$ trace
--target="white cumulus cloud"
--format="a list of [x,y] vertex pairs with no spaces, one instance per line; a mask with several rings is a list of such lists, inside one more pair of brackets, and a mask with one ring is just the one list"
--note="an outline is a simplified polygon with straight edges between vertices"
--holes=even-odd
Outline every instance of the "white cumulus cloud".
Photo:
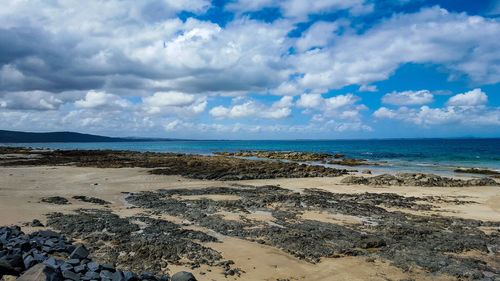
[[479,89],[474,89],[474,90],[461,94],[456,95],[452,97],[448,100],[446,104],[452,106],[474,106],[486,104],[488,102],[488,98],[486,94]]
[[131,104],[129,102],[121,98],[120,96],[104,92],[96,91],[92,90],[92,91],[87,92],[84,99],[78,100],[74,103],[76,107],[85,108],[125,108]]
[[433,98],[434,96],[427,90],[421,90],[419,91],[414,91],[394,92],[387,94],[382,97],[382,103],[389,104],[398,106],[409,105],[419,105],[431,103],[434,101]]

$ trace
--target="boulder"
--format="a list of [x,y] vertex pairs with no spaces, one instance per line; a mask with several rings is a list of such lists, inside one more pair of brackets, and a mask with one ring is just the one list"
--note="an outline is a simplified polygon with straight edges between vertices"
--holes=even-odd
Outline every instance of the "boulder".
[[85,259],[89,254],[89,253],[86,248],[82,245],[78,246],[69,256],[70,259]]
[[112,281],[125,281],[125,279],[124,274],[120,271],[119,270],[115,272],[112,277]]
[[87,266],[91,272],[92,271],[95,272],[95,271],[99,271],[100,267],[101,267],[100,264],[99,264],[95,262],[89,262],[87,265]]
[[184,271],[182,271],[177,273],[172,276],[171,281],[197,281],[197,280],[192,273]]
[[59,271],[45,264],[37,264],[29,269],[16,280],[19,281],[62,281],[64,280],[62,275],[61,275]]
[[24,262],[21,255],[17,255],[7,255],[1,258],[0,261],[0,275],[17,275],[23,271],[24,269]]
[[62,270],[62,274],[65,279],[67,279],[75,281],[79,281],[80,279],[80,275],[76,273],[69,270]]

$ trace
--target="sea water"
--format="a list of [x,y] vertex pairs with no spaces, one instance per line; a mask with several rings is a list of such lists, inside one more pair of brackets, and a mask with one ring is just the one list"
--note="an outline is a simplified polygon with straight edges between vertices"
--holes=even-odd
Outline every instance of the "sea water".
[[5,144],[3,145],[55,149],[104,149],[159,152],[167,152],[210,155],[214,152],[224,152],[253,151],[260,150],[290,152],[310,152],[336,154],[344,154],[346,158],[366,159],[375,162],[379,162],[382,166],[364,167],[384,172],[397,171],[415,171],[452,173],[455,168],[487,168],[500,171],[500,139],[386,139],[364,140],[227,140],[203,140],[198,141],[188,140],[137,142],[60,143],[27,143]]

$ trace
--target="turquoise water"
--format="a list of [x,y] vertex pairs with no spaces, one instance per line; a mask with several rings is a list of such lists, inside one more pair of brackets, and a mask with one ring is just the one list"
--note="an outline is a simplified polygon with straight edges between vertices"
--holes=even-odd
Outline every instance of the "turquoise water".
[[495,169],[500,171],[500,139],[395,139],[393,140],[295,140],[253,141],[173,141],[139,142],[93,143],[26,143],[8,144],[12,146],[20,146],[55,149],[107,149],[160,152],[170,152],[209,155],[218,151],[234,152],[244,150],[296,151],[301,152],[323,152],[333,154],[345,154],[347,158],[361,158],[376,161],[388,161],[383,167],[370,167],[381,170],[426,171],[449,172],[458,167],[474,167]]

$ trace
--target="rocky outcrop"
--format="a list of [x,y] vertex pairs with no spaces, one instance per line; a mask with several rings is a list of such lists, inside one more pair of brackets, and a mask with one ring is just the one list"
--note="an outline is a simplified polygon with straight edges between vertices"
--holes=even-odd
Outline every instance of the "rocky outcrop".
[[441,187],[454,187],[477,186],[495,186],[499,185],[495,180],[488,178],[462,179],[458,179],[443,177],[431,174],[415,173],[399,173],[401,174],[393,175],[385,174],[371,177],[353,176],[348,176],[341,180],[341,183],[350,184],[368,185],[405,186]]
[[500,175],[500,172],[492,170],[486,169],[469,168],[467,169],[455,169],[454,172],[459,173],[480,174],[487,175]]
[[352,166],[350,167],[357,166],[361,166],[366,165],[377,166],[380,164],[376,163],[369,162],[368,163],[366,159],[355,159],[343,158],[345,159],[337,160],[333,160],[328,162],[328,164],[338,165],[347,166]]
[[[321,190],[305,189],[301,193],[275,186],[263,186],[235,185],[231,187],[220,187],[197,189],[171,189],[131,194],[126,198],[129,203],[152,211],[177,217],[220,234],[246,240],[280,249],[300,259],[313,263],[320,262],[322,258],[336,258],[348,256],[356,256],[389,260],[394,265],[406,270],[417,268],[431,273],[439,278],[439,274],[454,276],[458,279],[479,279],[493,276],[492,280],[500,276],[499,264],[489,257],[500,254],[500,237],[496,231],[490,235],[480,230],[484,227],[498,229],[500,222],[487,222],[434,215],[412,215],[416,210],[435,211],[432,203],[437,201],[449,204],[475,204],[454,199],[450,200],[438,197],[407,197],[392,193],[370,193],[356,194],[332,193]],[[318,212],[329,215],[333,218],[348,218],[355,222],[343,223],[337,220],[325,221],[301,218],[303,212]],[[192,199],[188,197],[212,194],[222,196],[226,195],[237,196],[239,200],[211,200],[207,198]],[[251,219],[245,215],[254,213],[267,214],[267,220]],[[221,213],[239,213],[241,220],[227,219]],[[472,252],[479,254],[463,258],[459,255]]]
[[[10,227],[0,227],[0,278],[5,275],[14,276],[19,276],[18,281],[61,281],[65,280],[78,281],[88,281],[92,280],[101,281],[138,281],[142,280],[155,281],[167,281],[171,278],[167,275],[154,275],[145,271],[138,275],[130,271],[123,271],[110,264],[100,264],[92,261],[89,251],[82,245],[75,246],[67,240],[65,236],[50,230],[44,230],[38,231],[28,234],[23,233],[17,225]],[[192,274],[184,273],[190,276],[192,281],[196,280]],[[66,259],[54,258],[55,256],[60,257],[66,256]]]
[[[0,162],[0,165],[14,166],[19,165],[74,165],[87,167],[110,168],[133,167],[156,168],[150,173],[169,175],[180,175],[188,178],[218,180],[235,180],[281,178],[324,177],[334,177],[347,174],[348,170],[329,168],[322,166],[267,160],[252,160],[221,156],[208,156],[166,153],[144,153],[129,151],[101,150],[71,150],[65,151],[58,150],[54,151],[37,152],[41,157],[34,159],[25,159],[17,161]],[[53,198],[49,201],[56,204],[64,201]]]
[[238,157],[251,157],[271,159],[278,159],[294,161],[299,162],[309,162],[320,161],[320,162],[325,160],[325,158],[329,158],[334,156],[326,153],[319,153],[297,152],[285,152],[263,151],[243,151],[241,152],[214,152],[215,155]]

